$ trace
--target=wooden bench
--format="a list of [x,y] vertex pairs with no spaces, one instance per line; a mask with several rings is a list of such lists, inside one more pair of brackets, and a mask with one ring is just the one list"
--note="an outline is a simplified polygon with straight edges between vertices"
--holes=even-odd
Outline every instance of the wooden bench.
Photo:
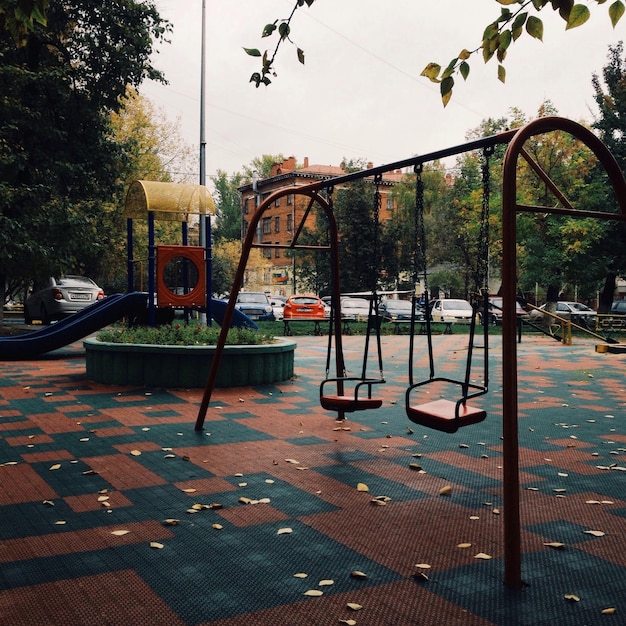
[[327,318],[304,318],[299,317],[297,318],[283,318],[284,329],[283,336],[292,336],[292,330],[291,325],[301,323],[314,323],[314,335],[319,336],[323,334],[321,326],[321,322],[328,322]]
[[[410,328],[411,320],[405,319],[400,320],[389,320],[388,324],[392,325],[394,334],[398,335],[403,334],[402,329],[403,327]],[[453,322],[430,322],[431,330],[443,327],[443,334],[453,334],[452,329]],[[427,324],[425,320],[415,320],[415,327],[417,328],[418,334],[423,335],[427,334]]]

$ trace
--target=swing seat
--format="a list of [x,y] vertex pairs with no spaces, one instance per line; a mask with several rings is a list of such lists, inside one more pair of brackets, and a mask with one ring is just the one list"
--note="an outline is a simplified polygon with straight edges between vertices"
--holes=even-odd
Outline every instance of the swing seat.
[[382,407],[382,400],[375,398],[355,398],[354,396],[342,395],[326,395],[320,397],[320,402],[322,407],[327,410],[341,412],[353,412],[363,410],[376,409]]
[[[444,399],[440,399],[431,402],[417,405],[408,405],[406,409],[407,415],[411,421],[429,428],[448,433],[453,433],[457,431],[459,427],[475,424],[483,421],[486,417],[486,411],[482,409],[477,408]],[[458,419],[457,416],[457,404],[458,406]]]

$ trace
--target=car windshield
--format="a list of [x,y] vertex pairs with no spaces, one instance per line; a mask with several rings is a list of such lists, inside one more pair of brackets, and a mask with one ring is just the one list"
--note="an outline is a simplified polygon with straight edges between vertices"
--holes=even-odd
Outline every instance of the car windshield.
[[316,304],[318,303],[318,299],[316,297],[304,296],[298,296],[300,297],[295,297],[291,299],[291,302],[297,304],[297,305]]
[[262,294],[244,293],[238,295],[237,301],[240,303],[266,303],[266,297]]
[[570,307],[575,310],[578,311],[582,311],[587,312],[592,310],[591,308],[583,304],[575,302],[571,303],[569,303]]
[[58,286],[65,286],[70,285],[75,286],[81,283],[83,286],[92,287],[96,284],[90,279],[86,277],[80,276],[66,276],[54,280]]
[[471,310],[471,305],[467,301],[461,300],[442,300],[442,308],[448,310]]

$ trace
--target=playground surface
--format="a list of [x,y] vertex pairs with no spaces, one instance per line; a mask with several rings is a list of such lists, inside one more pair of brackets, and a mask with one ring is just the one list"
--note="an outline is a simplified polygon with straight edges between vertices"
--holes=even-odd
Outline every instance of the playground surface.
[[[518,347],[523,590],[506,589],[503,578],[501,341],[492,337],[490,393],[473,402],[488,409],[487,420],[450,436],[409,423],[404,411],[408,336],[383,336],[386,384],[381,386],[382,408],[353,414],[343,423],[319,407],[318,387],[324,372],[326,337],[297,337],[295,380],[267,387],[215,390],[202,433],[193,430],[203,390],[168,390],[105,386],[87,381],[81,341],[30,361],[0,362],[0,623],[9,626],[155,625],[230,626],[419,625],[588,626],[626,623],[626,355],[595,352],[595,343],[578,337],[570,347],[543,337],[526,337]],[[461,376],[467,335],[434,336],[441,374]],[[346,337],[347,360],[355,359],[363,337]]]

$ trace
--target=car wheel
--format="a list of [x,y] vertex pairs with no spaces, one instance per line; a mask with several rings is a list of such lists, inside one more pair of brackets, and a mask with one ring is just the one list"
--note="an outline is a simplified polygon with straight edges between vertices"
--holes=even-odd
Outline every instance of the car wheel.
[[46,309],[45,305],[42,304],[40,312],[41,322],[44,325],[49,325],[51,322],[51,320]]

